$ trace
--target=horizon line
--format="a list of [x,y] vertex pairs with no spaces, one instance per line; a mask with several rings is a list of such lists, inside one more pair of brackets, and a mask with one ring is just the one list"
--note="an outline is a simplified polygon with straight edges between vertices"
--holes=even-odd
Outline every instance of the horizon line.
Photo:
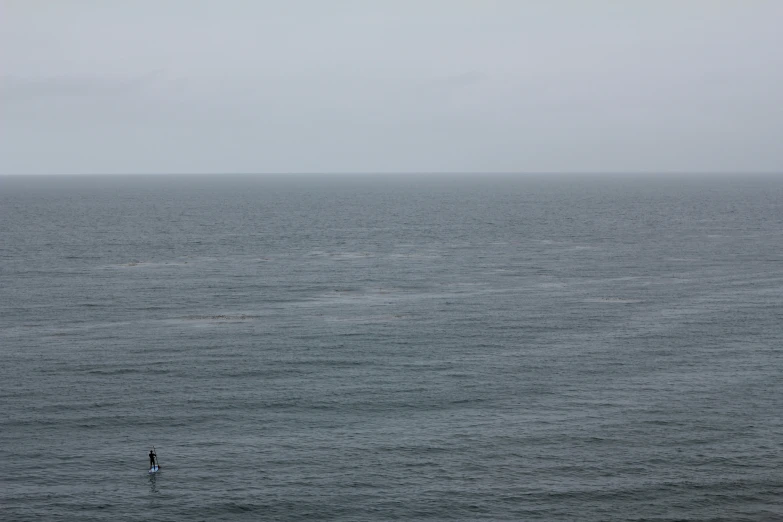
[[462,176],[485,175],[507,176],[514,175],[524,176],[547,175],[635,175],[639,176],[656,175],[685,175],[690,176],[713,175],[782,175],[783,171],[744,171],[740,170],[724,171],[677,171],[673,170],[659,171],[626,171],[613,170],[609,171],[458,171],[349,171],[345,172],[337,171],[255,172],[244,171],[234,172],[124,172],[115,173],[95,172],[71,173],[0,173],[0,177],[23,177],[68,176],[76,177],[133,176],[363,176],[370,175],[393,176],[412,176],[419,175],[448,176],[458,175]]

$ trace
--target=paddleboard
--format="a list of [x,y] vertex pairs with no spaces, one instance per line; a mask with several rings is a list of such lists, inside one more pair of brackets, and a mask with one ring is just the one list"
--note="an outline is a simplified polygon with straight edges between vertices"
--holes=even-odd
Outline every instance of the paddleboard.
[[155,465],[149,469],[149,474],[151,474],[155,473],[159,471],[159,466]]

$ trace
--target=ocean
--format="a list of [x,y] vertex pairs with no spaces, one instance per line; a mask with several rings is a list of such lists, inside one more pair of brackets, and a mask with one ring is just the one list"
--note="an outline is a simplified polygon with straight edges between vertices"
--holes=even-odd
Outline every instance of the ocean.
[[[647,520],[736,521],[783,520],[783,178],[755,176],[479,176],[164,176],[0,177],[0,518],[4,520],[473,520],[566,521]],[[149,476],[147,452],[155,446],[162,471]]]

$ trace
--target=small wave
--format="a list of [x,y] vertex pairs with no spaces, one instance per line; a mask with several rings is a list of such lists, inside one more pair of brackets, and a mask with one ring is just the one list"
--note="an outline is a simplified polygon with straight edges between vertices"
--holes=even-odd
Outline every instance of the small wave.
[[205,514],[210,518],[219,519],[228,515],[235,515],[246,514],[252,512],[268,511],[269,506],[235,502],[221,502],[223,503],[212,504],[206,507],[201,507],[193,512],[198,514],[196,518],[202,518]]
[[616,298],[608,297],[604,297],[602,298],[591,298],[585,299],[585,302],[597,303],[616,304],[626,304],[639,303],[643,301],[636,299]]
[[88,374],[103,375],[124,375],[131,374],[148,373],[142,371],[138,369],[128,368],[121,368],[119,369],[96,369],[87,371]]
[[435,259],[441,257],[439,254],[415,253],[398,253],[394,254],[390,254],[389,257],[399,259]]
[[57,332],[54,332],[48,335],[51,337],[64,337],[68,336],[79,335],[79,332],[71,331],[61,331]]
[[113,265],[109,265],[103,268],[111,268],[148,267],[152,268],[157,267],[171,267],[188,265],[188,261],[167,261],[155,262],[135,260],[131,260],[127,262]]
[[215,315],[190,315],[178,318],[179,320],[190,321],[243,321],[259,319],[261,316],[256,315],[240,314],[233,315],[227,314],[219,314]]
[[339,252],[335,253],[331,253],[330,257],[337,259],[356,259],[370,257],[374,255],[369,252]]
[[409,314],[386,314],[388,315],[368,316],[336,317],[324,319],[328,322],[330,322],[360,324],[367,324],[391,322],[411,317]]

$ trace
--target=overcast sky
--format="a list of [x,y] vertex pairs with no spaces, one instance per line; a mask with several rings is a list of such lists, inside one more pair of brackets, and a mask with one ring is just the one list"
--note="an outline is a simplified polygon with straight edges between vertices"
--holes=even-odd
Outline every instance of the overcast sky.
[[0,0],[0,173],[319,172],[534,172],[783,171],[783,1],[777,0],[248,0]]

